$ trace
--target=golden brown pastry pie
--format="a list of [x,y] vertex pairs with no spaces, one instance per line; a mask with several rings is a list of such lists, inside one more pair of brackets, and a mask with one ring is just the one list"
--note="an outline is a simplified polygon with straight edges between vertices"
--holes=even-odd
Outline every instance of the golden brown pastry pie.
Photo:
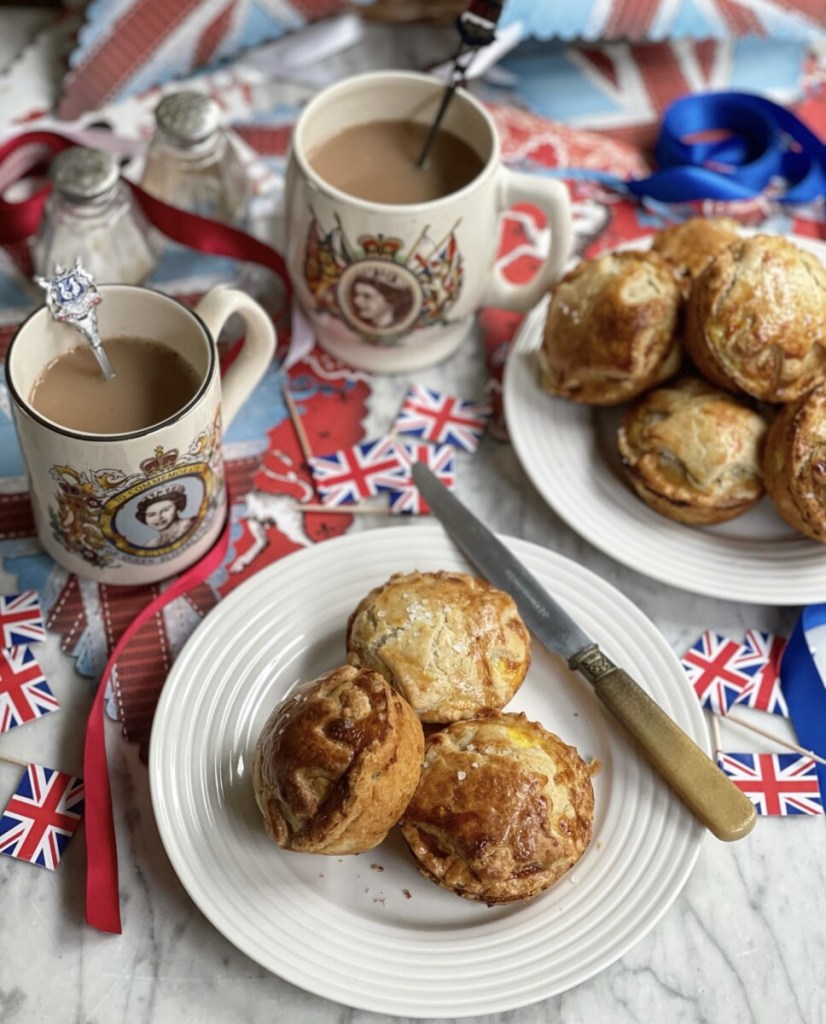
[[366,595],[350,616],[347,629],[348,661],[379,671],[412,706],[424,723],[445,723],[500,709],[508,703],[523,681],[530,665],[530,636],[511,597],[483,580],[462,572],[423,572],[398,573]]
[[695,217],[676,225],[661,230],[653,237],[652,250],[658,253],[672,265],[680,281],[684,297],[688,295],[693,282],[718,252],[739,239],[738,224],[732,218],[720,217],[715,218]]
[[822,384],[796,401],[783,407],[773,421],[766,441],[763,464],[766,487],[780,514],[789,524],[811,539],[826,543],[826,384]]
[[719,386],[777,404],[792,401],[826,378],[826,269],[816,257],[785,238],[769,235],[756,235],[734,243],[717,254],[692,287],[687,303],[685,346],[703,376]]
[[299,686],[269,715],[256,746],[253,764],[253,787],[268,836],[281,847],[292,851],[326,854],[351,854],[368,850],[380,843],[401,815],[418,782],[424,746],[423,729],[414,712],[378,673],[345,665]]
[[670,265],[656,253],[624,250],[581,262],[556,285],[551,295],[539,361],[541,386],[550,393],[587,404],[608,405],[622,403],[672,376],[679,368],[682,352],[676,337],[681,296],[679,283]]
[[456,723],[428,737],[420,783],[401,820],[402,831],[422,875],[463,897],[492,904],[532,898],[546,889],[579,860],[592,837],[594,798],[591,776],[598,770],[598,763],[586,764],[574,748],[522,714],[503,713]]
[[679,522],[701,525],[723,522],[742,514],[755,504],[764,494],[761,465],[762,450],[768,427],[767,420],[744,401],[699,379],[687,379],[650,391],[627,410],[618,433],[618,447],[627,478],[640,498],[657,511]]

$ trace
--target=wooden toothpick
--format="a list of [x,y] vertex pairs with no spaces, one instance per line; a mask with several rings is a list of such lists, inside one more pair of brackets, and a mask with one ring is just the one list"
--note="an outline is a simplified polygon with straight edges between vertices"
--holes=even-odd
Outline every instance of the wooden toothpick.
[[716,715],[712,713],[711,717],[712,719],[712,734],[715,759],[722,749],[721,738],[718,719]]
[[288,381],[285,380],[282,384],[282,391],[285,403],[292,422],[301,451],[308,468],[309,468],[313,453],[300,416],[294,402],[289,387]]
[[359,504],[331,506],[315,503],[298,503],[297,508],[303,512],[307,512],[341,514],[371,514],[386,515],[390,514],[390,509],[386,506],[372,506]]
[[739,718],[734,718],[730,715],[725,715],[726,720],[745,729],[747,729],[779,745],[806,756],[810,757],[818,763],[826,765],[826,759],[811,751],[806,749],[791,741],[782,738],[758,726],[754,725]]
[[7,755],[0,754],[0,761],[24,768],[28,768],[30,762],[29,762]]

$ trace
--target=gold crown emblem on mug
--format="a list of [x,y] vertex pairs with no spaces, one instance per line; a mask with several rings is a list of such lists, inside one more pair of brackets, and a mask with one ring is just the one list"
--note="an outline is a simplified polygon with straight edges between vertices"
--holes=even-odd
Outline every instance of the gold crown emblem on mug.
[[144,460],[140,463],[140,467],[145,476],[150,477],[170,469],[176,465],[179,455],[178,449],[165,450],[160,446],[155,448],[155,452],[153,456]]
[[394,261],[403,244],[401,239],[394,237],[386,237],[382,235],[372,235],[366,234],[358,237],[358,242],[364,254],[364,258]]

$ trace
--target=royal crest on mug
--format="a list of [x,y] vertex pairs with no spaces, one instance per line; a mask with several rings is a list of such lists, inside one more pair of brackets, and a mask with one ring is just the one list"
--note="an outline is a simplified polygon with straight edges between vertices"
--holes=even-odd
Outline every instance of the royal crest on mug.
[[[570,206],[565,185],[553,179],[517,173],[503,166],[495,126],[484,105],[463,88],[457,90],[436,136],[442,134],[439,169],[428,163],[420,171],[407,149],[433,122],[444,91],[444,83],[426,74],[385,70],[352,76],[322,91],[306,105],[295,127],[287,166],[285,208],[288,268],[298,303],[310,321],[320,345],[347,364],[367,371],[397,373],[433,365],[451,356],[468,335],[474,315],[487,304],[525,312],[539,300],[562,271],[571,244]],[[496,265],[501,215],[518,203],[530,203],[544,214],[550,229],[550,249],[532,281],[517,286],[507,280]]]
[[[65,569],[106,584],[137,585],[158,582],[189,567],[210,550],[223,530],[228,510],[222,451],[222,433],[268,369],[275,349],[275,330],[263,309],[243,292],[222,286],[211,289],[192,311],[168,295],[135,286],[101,285],[100,336],[118,371],[113,381],[97,375],[85,378],[75,370],[87,344],[76,331],[53,319],[42,306],[17,330],[8,350],[6,377],[18,436],[26,466],[37,535],[46,552]],[[224,324],[235,312],[245,321],[246,335],[242,347],[225,374],[220,374],[216,341]],[[158,415],[152,402],[143,423],[125,419],[127,399],[143,414],[141,394],[154,398],[172,381],[168,408]],[[54,401],[45,412],[37,391],[54,372],[67,375],[52,379]],[[115,383],[125,387],[119,402],[106,398]],[[186,372],[180,377],[171,372],[180,363]],[[85,385],[94,390],[77,397]],[[124,361],[115,365],[117,352]]]

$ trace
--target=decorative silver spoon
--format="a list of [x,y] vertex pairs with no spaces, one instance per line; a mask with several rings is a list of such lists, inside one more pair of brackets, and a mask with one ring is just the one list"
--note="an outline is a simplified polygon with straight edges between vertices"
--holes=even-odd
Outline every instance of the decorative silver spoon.
[[85,337],[91,348],[105,379],[112,380],[115,375],[100,339],[98,329],[96,307],[102,300],[92,275],[82,267],[81,259],[77,257],[72,271],[59,263],[54,264],[54,278],[36,277],[36,282],[46,291],[46,304],[54,320],[66,323],[78,331]]

